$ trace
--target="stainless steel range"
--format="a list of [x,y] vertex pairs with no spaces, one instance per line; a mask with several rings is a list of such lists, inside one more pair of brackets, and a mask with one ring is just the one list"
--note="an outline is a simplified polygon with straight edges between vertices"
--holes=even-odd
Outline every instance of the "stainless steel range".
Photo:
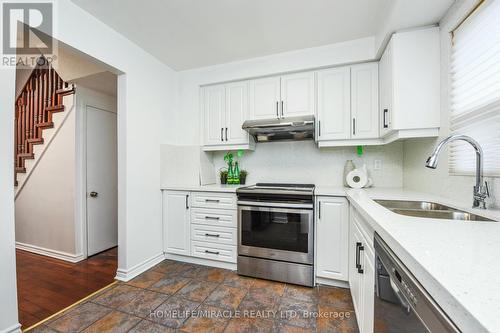
[[314,185],[306,184],[281,184],[259,183],[252,186],[237,189],[238,203],[238,274],[309,286],[313,286],[314,258]]

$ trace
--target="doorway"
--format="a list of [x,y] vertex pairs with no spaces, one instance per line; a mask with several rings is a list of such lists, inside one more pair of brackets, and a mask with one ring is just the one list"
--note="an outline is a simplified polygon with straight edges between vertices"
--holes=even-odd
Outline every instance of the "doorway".
[[[52,115],[49,134],[41,133],[40,145],[32,151],[33,160],[25,165],[27,177],[22,178],[22,188],[16,188],[16,221],[18,301],[19,320],[24,330],[114,282],[118,264],[118,247],[117,127],[116,76],[106,71],[75,79],[65,80],[64,68],[58,73],[54,70],[63,83],[68,83],[69,91],[55,90],[54,97],[58,102],[52,109],[57,109],[59,113]],[[29,96],[38,96],[38,92],[30,90]],[[45,112],[42,105],[39,112]]]
[[117,188],[117,166],[116,113],[110,110],[106,110],[87,105],[86,110],[86,137],[87,205],[87,253],[89,257],[118,245]]

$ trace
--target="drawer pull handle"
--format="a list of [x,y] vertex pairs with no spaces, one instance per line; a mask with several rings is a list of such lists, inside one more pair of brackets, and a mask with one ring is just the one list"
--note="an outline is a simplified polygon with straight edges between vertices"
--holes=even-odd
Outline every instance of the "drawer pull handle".
[[217,251],[213,251],[205,250],[205,253],[210,254],[218,255],[221,254]]
[[218,234],[213,234],[205,233],[205,236],[210,237],[217,237],[217,238],[221,236]]
[[205,219],[210,220],[218,220],[221,218],[219,217],[205,216]]
[[218,203],[221,201],[217,199],[205,199],[205,202],[207,203],[211,202],[214,203]]

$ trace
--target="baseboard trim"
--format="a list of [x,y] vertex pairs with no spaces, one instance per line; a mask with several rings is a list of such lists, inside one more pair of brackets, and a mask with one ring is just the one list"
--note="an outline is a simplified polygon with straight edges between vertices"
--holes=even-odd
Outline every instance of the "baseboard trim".
[[165,258],[168,259],[173,260],[195,264],[220,268],[231,270],[236,270],[238,266],[234,263],[223,262],[219,261],[201,258],[186,256],[175,254],[165,253]]
[[349,288],[349,284],[347,281],[335,280],[325,278],[317,277],[316,278],[316,285],[324,285],[336,287],[345,288]]
[[71,254],[66,252],[54,250],[34,245],[24,243],[20,242],[16,242],[16,248],[22,250],[37,254],[38,254],[73,263],[79,262],[85,259],[85,257],[82,253],[78,254]]
[[156,265],[165,259],[163,252],[162,252],[138,264],[127,270],[122,269],[118,269],[115,279],[120,281],[127,282],[142,273]]
[[21,333],[21,324],[19,323],[0,331],[0,333]]

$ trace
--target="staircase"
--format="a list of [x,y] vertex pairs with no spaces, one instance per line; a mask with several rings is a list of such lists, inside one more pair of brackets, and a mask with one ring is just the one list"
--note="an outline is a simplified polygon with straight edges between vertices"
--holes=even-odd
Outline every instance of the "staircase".
[[[18,187],[20,174],[26,174],[27,170],[27,160],[35,160],[35,155],[34,146],[44,144],[44,131],[54,128],[53,115],[64,111],[63,96],[74,94],[74,86],[62,80],[55,70],[50,66],[47,68],[44,66],[35,68],[17,98],[15,106],[15,148],[14,146],[15,162],[14,185]],[[40,61],[39,63],[49,63]]]

